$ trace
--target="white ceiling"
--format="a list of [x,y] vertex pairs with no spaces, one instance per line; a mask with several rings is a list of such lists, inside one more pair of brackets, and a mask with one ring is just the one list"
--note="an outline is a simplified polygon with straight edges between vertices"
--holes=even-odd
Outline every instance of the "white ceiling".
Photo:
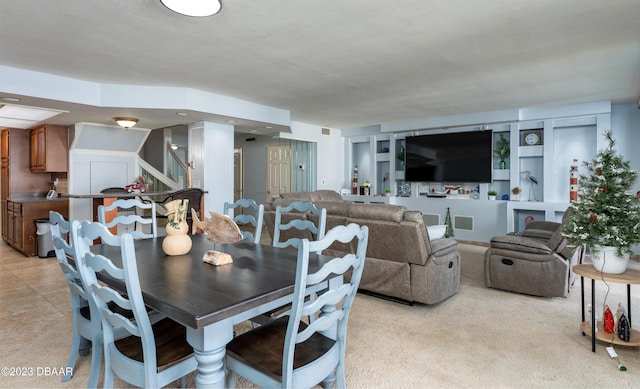
[[[459,114],[609,100],[615,103],[635,103],[640,95],[640,0],[407,0],[394,2],[378,0],[223,0],[221,13],[208,18],[186,18],[164,8],[158,0],[0,0],[0,65],[104,84],[190,88],[290,111],[292,120],[334,128],[347,128]],[[214,113],[190,112],[188,117],[178,117],[172,110],[105,108],[40,98],[23,94],[21,104],[67,110],[53,121],[64,125],[84,121],[113,125],[113,116],[134,116],[140,118],[139,127],[158,128],[199,120],[224,121]],[[0,96],[6,96],[10,85],[11,80],[0,80]],[[245,126],[261,126],[265,123],[244,122]]]

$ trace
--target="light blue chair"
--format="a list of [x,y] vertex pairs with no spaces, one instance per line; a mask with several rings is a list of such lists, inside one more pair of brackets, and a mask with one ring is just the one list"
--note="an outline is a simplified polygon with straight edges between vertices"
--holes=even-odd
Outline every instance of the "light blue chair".
[[[226,366],[228,372],[226,386],[234,387],[238,376],[242,376],[259,386],[273,388],[310,388],[322,382],[324,387],[332,387],[337,378],[337,388],[346,388],[345,365],[347,324],[350,311],[362,276],[368,240],[368,227],[354,224],[332,228],[322,240],[311,242],[303,238],[299,247],[293,303],[289,316],[282,317],[236,337],[227,345]],[[310,253],[321,251],[337,241],[346,243],[357,239],[356,251],[342,257],[330,258],[317,272],[309,273],[309,262],[317,260]],[[343,284],[333,283],[313,301],[306,300],[307,289],[323,282],[331,274],[342,275],[351,272],[350,281]],[[307,325],[300,318],[319,314],[319,318]]]
[[92,320],[87,294],[81,283],[80,276],[76,268],[68,259],[74,257],[74,249],[63,236],[71,230],[70,223],[58,212],[50,211],[49,218],[56,257],[63,272],[69,288],[71,297],[71,308],[73,327],[72,342],[67,364],[66,374],[61,382],[68,382],[72,377],[78,353],[83,356],[89,355],[89,348],[91,348],[91,364],[88,383],[88,387],[97,387],[102,359],[102,337],[100,319]]
[[[273,247],[287,247],[292,246],[296,247],[301,236],[302,237],[311,240],[322,240],[325,234],[327,213],[325,208],[319,209],[311,202],[303,201],[297,201],[285,206],[277,205],[276,210],[274,227],[273,242]],[[311,220],[306,217],[306,213],[315,215],[319,218],[317,225]],[[293,232],[288,234],[288,239],[281,238],[285,231],[288,231],[292,229],[298,230],[298,233]],[[296,211],[300,215],[295,215]]]
[[[224,202],[224,214],[233,218],[234,222],[240,225],[251,224],[254,228],[254,233],[244,230],[241,231],[243,238],[250,240],[257,244],[260,243],[262,228],[263,228],[264,206],[263,204],[258,205],[253,199],[240,199],[233,203]],[[229,214],[232,209],[234,211],[234,215]],[[250,213],[245,213],[245,210],[250,210]],[[239,212],[235,214],[237,209]]]
[[[157,224],[156,205],[154,201],[144,202],[137,199],[119,199],[108,205],[102,205],[98,206],[98,221],[110,228],[117,228],[117,234],[125,232],[129,232],[136,238],[144,239],[158,237]],[[121,214],[107,222],[107,213],[116,209],[120,212],[127,211],[132,212],[129,214]]]
[[[102,324],[105,374],[104,387],[113,387],[115,375],[134,386],[155,388],[165,386],[179,378],[184,388],[186,374],[197,370],[197,363],[193,355],[193,349],[186,340],[186,328],[166,317],[153,325],[145,306],[139,282],[134,243],[133,234],[112,235],[104,224],[85,221],[77,228],[71,227],[71,240],[76,249],[75,257],[82,282],[88,292],[89,302],[98,313]],[[90,251],[90,243],[99,238],[103,245],[119,247],[122,259],[122,268],[117,267],[110,259]],[[121,293],[99,282],[96,275],[97,272],[104,272],[125,284],[127,293]],[[121,339],[116,339],[116,330],[124,329],[131,335]],[[133,311],[134,320],[125,317],[120,311]]]

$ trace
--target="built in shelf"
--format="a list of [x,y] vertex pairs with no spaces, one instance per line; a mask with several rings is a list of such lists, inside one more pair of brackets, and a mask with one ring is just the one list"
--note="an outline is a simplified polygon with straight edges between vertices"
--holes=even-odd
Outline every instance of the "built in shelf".
[[[626,346],[640,346],[640,332],[631,328],[630,332],[630,339],[628,343],[622,340],[615,334],[607,333],[604,331],[602,321],[597,321],[596,339],[603,342]],[[585,321],[580,324],[580,328],[583,333],[588,336],[591,336],[591,324],[589,321]]]
[[518,149],[518,156],[521,157],[542,157],[543,155],[543,147],[544,146],[541,145],[537,146],[519,146]]
[[386,153],[377,153],[376,157],[376,161],[379,162],[388,162],[390,159],[390,153],[388,152]]
[[510,169],[494,169],[493,172],[493,180],[509,180],[510,176]]

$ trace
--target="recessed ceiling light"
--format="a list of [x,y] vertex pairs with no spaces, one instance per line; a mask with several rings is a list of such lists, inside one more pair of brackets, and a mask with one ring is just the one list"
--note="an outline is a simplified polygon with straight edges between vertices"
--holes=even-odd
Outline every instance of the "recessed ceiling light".
[[236,120],[226,120],[227,123],[234,124],[236,123]]
[[274,127],[272,126],[266,126],[263,128],[267,129],[271,129]]
[[8,102],[20,102],[21,100],[20,98],[10,97],[2,97],[0,100],[2,100]]
[[176,115],[181,116],[188,116],[188,113],[182,112],[177,112]]
[[249,133],[256,133],[259,131],[254,129],[249,131],[251,132]]
[[188,16],[199,17],[205,17],[214,15],[219,12],[221,8],[221,4],[219,0],[160,0],[163,5],[169,9],[177,13]]

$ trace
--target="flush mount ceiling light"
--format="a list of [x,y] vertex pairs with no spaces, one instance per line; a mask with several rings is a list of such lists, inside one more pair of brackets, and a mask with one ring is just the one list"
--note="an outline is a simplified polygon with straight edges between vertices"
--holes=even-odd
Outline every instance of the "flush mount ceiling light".
[[122,127],[126,130],[127,130],[131,127],[135,126],[139,119],[127,117],[116,117],[114,119],[118,125]]
[[37,124],[50,119],[62,113],[69,113],[66,111],[56,110],[52,109],[8,104],[4,105],[0,104],[0,127],[5,127],[23,129],[33,128]]
[[173,11],[187,16],[200,17],[205,17],[214,15],[219,12],[221,8],[221,4],[219,0],[160,0],[164,6]]

